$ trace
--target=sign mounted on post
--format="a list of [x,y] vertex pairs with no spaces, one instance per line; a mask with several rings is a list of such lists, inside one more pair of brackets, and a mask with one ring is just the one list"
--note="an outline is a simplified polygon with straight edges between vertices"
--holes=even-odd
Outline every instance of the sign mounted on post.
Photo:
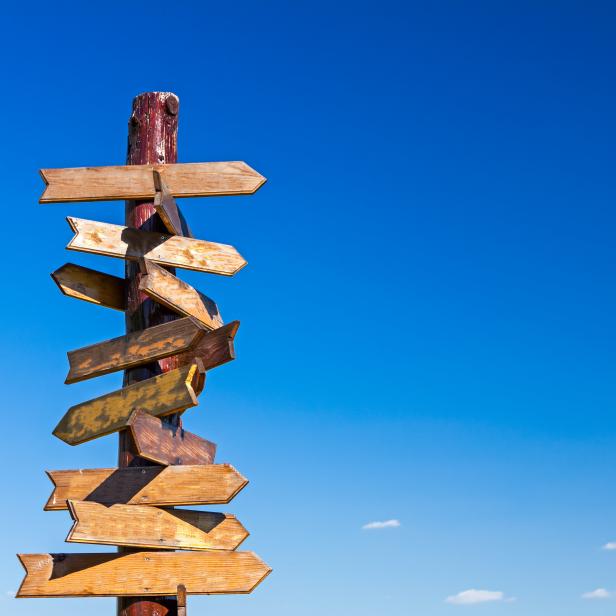
[[123,312],[127,331],[122,335],[68,352],[67,385],[124,370],[123,387],[70,407],[52,433],[71,446],[119,431],[118,468],[47,471],[54,487],[44,510],[68,510],[73,521],[66,542],[118,546],[120,553],[18,554],[26,573],[16,597],[118,597],[117,615],[155,616],[164,613],[186,616],[186,594],[250,593],[272,570],[252,552],[236,551],[249,534],[233,514],[173,508],[229,503],[249,482],[230,464],[214,464],[217,445],[184,429],[182,412],[196,405],[205,383],[206,371],[235,359],[234,341],[240,321],[224,324],[216,303],[176,276],[175,268],[225,276],[234,276],[247,263],[234,246],[195,238],[175,199],[186,197],[254,194],[266,179],[244,162],[176,163],[178,98],[170,93],[145,93],[135,98],[130,122],[127,165],[40,170],[46,185],[40,203],[126,200],[123,224],[112,224],[72,217],[66,218],[75,234],[66,249],[126,260],[123,278],[67,262],[51,276],[64,295]]
[[238,161],[230,162],[198,163],[69,168],[61,169],[42,169],[40,173],[47,186],[39,202],[43,204],[63,202],[143,199],[154,198],[157,192],[152,171],[157,170],[167,186],[169,193],[175,197],[193,197],[252,194],[264,184],[265,178],[245,163]]

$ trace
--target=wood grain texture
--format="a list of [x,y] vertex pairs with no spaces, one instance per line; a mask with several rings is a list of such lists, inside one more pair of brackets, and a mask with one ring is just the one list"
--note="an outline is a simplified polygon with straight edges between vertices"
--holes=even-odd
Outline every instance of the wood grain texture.
[[208,464],[206,465],[158,466],[48,471],[46,473],[55,486],[44,508],[47,511],[68,509],[67,500],[80,500],[110,505],[117,504],[135,504],[155,506],[179,506],[221,504],[230,502],[240,490],[248,484],[248,480],[229,464]]
[[69,510],[74,523],[65,541],[72,543],[84,543],[156,549],[160,548],[186,550],[234,550],[248,537],[248,532],[234,515],[204,511],[159,508],[143,505],[128,505],[116,504],[108,507],[99,503],[80,501],[69,501]]
[[210,551],[206,552],[141,552],[122,554],[111,553],[75,554],[18,554],[19,558],[26,571],[26,575],[17,593],[17,598],[32,597],[71,597],[112,596],[150,596],[175,594],[180,583],[185,585],[188,594],[225,594],[250,593],[272,570],[252,552]]
[[217,306],[215,302],[152,261],[141,259],[139,262],[142,273],[146,275],[140,281],[139,289],[149,296],[149,297],[181,315],[189,317],[193,317],[210,330],[217,329],[224,324]]
[[118,166],[51,169],[41,169],[40,173],[47,186],[40,199],[39,203],[52,203],[61,202],[142,199],[152,198],[156,195],[152,170],[159,171],[171,194],[176,197],[191,197],[252,194],[267,180],[243,161],[224,162]]
[[195,319],[183,318],[78,349],[68,352],[69,370],[65,383],[69,384],[147,363],[182,352],[188,353],[191,348],[195,347],[206,332],[206,328]]
[[75,234],[66,249],[131,260],[145,258],[162,265],[229,276],[233,275],[245,266],[246,262],[233,246],[178,236],[159,233],[71,217],[66,218]]
[[165,227],[171,234],[192,238],[193,236],[174,198],[170,193],[159,171],[154,170],[153,174],[156,193],[154,199],[154,208],[159,216]]
[[124,311],[126,307],[126,287],[124,279],[77,265],[68,262],[50,275],[63,294],[72,297],[120,311]]
[[196,345],[188,352],[182,353],[178,355],[178,366],[184,366],[190,364],[196,356],[201,360],[206,371],[235,359],[234,339],[240,325],[240,321],[234,321],[224,326],[205,334]]
[[180,426],[170,424],[142,410],[135,410],[129,419],[128,424],[139,457],[162,465],[189,465],[212,464],[215,458],[216,448],[215,444],[185,430]]
[[71,407],[60,421],[52,433],[68,444],[76,445],[125,428],[132,412],[139,407],[154,415],[161,416],[182,411],[199,403],[197,397],[203,386],[205,374],[201,361],[196,359],[192,364],[134,384],[92,400]]

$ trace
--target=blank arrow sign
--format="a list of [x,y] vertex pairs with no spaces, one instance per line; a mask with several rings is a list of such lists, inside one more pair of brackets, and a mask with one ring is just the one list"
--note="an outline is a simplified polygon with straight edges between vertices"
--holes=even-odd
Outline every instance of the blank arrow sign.
[[139,199],[148,199],[155,197],[156,189],[153,172],[158,170],[172,197],[190,197],[252,194],[266,181],[264,177],[242,161],[227,162],[175,164],[69,168],[59,169],[43,169],[39,172],[47,185],[39,203]]

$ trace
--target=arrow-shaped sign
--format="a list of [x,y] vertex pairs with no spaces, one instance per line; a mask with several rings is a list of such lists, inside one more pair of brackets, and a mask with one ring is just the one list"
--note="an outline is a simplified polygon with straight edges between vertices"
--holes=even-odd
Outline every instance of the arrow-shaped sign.
[[154,207],[166,228],[172,234],[192,238],[193,236],[186,221],[164,181],[159,171],[154,170],[153,173],[156,194],[154,198]]
[[47,474],[54,485],[54,489],[45,506],[45,510],[67,510],[67,500],[80,500],[110,505],[118,503],[157,506],[178,506],[220,504],[230,502],[238,492],[244,488],[248,482],[234,467],[228,464],[209,464],[203,465],[161,466],[47,471]]
[[145,596],[174,595],[179,584],[184,584],[188,594],[220,594],[249,593],[271,572],[270,568],[252,552],[215,551],[205,552],[140,552],[126,554],[108,553],[76,554],[18,554],[19,558],[26,571],[26,575],[17,593],[16,597]]
[[210,330],[219,328],[224,325],[217,306],[214,301],[197,291],[191,286],[181,280],[154,262],[143,259],[139,261],[141,271],[144,275],[140,280],[139,289],[148,295],[152,299],[183,316],[190,316],[195,318]]
[[129,369],[136,366],[183,352],[187,352],[196,346],[206,332],[206,328],[194,319],[184,318],[172,321],[72,351],[67,353],[70,368],[65,382],[69,384],[121,370]]
[[164,548],[186,550],[235,550],[249,534],[234,515],[204,511],[168,509],[147,506],[114,504],[110,507],[95,502],[69,501],[69,510],[74,522],[66,540],[68,542],[112,545],[145,548]]
[[196,357],[200,358],[206,370],[216,367],[235,359],[234,338],[240,325],[240,321],[234,321],[225,326],[205,334],[193,349],[178,356],[179,367],[189,364]]
[[63,293],[68,296],[117,310],[124,311],[126,306],[125,280],[121,278],[77,265],[67,263],[50,275]]
[[189,465],[212,464],[215,458],[216,448],[215,444],[185,430],[178,426],[166,423],[161,419],[141,410],[135,410],[129,419],[128,424],[132,434],[135,448],[139,457],[164,465]]
[[53,169],[43,169],[39,172],[47,185],[39,203],[146,199],[154,197],[156,191],[153,174],[153,170],[159,171],[171,195],[178,197],[187,197],[252,194],[267,180],[243,161],[229,162],[120,166]]
[[232,276],[245,266],[246,262],[233,246],[172,235],[168,235],[72,217],[67,217],[70,226],[76,234],[68,244],[67,249],[131,260],[148,259],[162,265],[218,274]]
[[77,405],[70,408],[55,428],[53,434],[68,444],[75,445],[125,428],[133,410],[141,408],[154,415],[161,416],[182,411],[198,404],[197,396],[201,392],[205,379],[205,373],[201,361],[196,358],[192,364],[134,384],[92,400]]

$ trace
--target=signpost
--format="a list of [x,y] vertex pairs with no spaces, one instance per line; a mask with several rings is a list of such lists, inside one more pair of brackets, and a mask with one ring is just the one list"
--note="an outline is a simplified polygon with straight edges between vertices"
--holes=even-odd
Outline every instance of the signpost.
[[67,249],[125,259],[125,279],[69,263],[51,274],[63,294],[125,313],[126,334],[69,352],[68,384],[124,370],[124,388],[70,407],[52,433],[72,446],[119,431],[119,467],[47,472],[54,486],[44,510],[68,510],[74,522],[66,541],[118,546],[118,553],[22,554],[18,556],[27,573],[16,596],[20,597],[60,597],[117,596],[120,616],[186,616],[186,594],[250,593],[272,570],[253,553],[235,551],[249,534],[233,514],[172,509],[177,506],[229,503],[248,481],[229,464],[213,464],[217,445],[183,429],[181,413],[196,405],[204,387],[206,371],[236,358],[233,344],[240,322],[224,325],[216,303],[175,276],[175,267],[228,276],[236,274],[247,263],[233,246],[194,238],[175,200],[179,197],[253,194],[266,179],[243,162],[176,164],[178,99],[174,94],[151,92],[136,97],[129,125],[129,146],[126,166],[41,170],[41,174],[47,185],[40,203],[127,199],[124,226],[71,217],[67,219],[75,234]]

